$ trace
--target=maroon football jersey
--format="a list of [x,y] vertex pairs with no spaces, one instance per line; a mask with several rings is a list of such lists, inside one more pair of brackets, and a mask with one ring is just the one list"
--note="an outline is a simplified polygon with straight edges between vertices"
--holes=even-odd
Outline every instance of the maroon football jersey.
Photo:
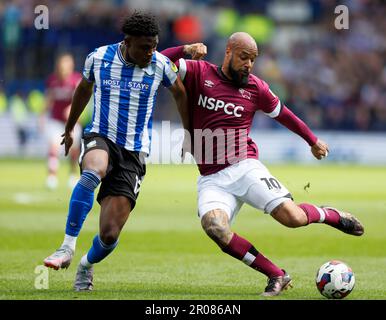
[[55,74],[50,75],[48,79],[47,78],[46,88],[51,92],[53,100],[52,102],[52,106],[50,106],[50,117],[57,120],[64,122],[66,121],[66,118],[64,112],[67,106],[71,104],[74,91],[78,84],[82,78],[81,73],[75,72],[68,77],[66,79],[62,80]]
[[180,59],[179,64],[181,77],[187,89],[191,114],[194,142],[194,157],[202,175],[209,175],[221,170],[230,165],[247,158],[258,158],[258,148],[249,136],[254,114],[258,109],[270,115],[280,111],[280,101],[270,90],[268,84],[254,75],[250,74],[248,84],[244,87],[240,88],[224,76],[218,66],[205,61],[186,60]]

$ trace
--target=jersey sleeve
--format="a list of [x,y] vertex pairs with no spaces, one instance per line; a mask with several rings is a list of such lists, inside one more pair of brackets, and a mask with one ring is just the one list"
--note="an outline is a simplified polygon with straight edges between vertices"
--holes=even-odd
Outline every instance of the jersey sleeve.
[[177,69],[177,67],[169,58],[165,57],[166,61],[165,59],[163,74],[163,78],[161,83],[166,87],[171,87],[169,86],[173,85],[177,78],[178,67]]
[[258,107],[268,116],[272,118],[276,118],[280,113],[282,106],[280,100],[271,90],[266,82],[262,81],[261,87],[259,91],[259,96]]
[[184,81],[187,71],[187,67],[186,60],[182,58],[180,58],[176,63],[177,66],[179,70],[179,75],[182,81]]
[[83,78],[90,82],[94,82],[95,81],[94,70],[94,59],[95,51],[88,55],[85,61],[83,72]]
[[160,52],[162,54],[169,58],[169,59],[175,63],[181,58],[183,58],[185,55],[184,50],[183,52],[184,46],[179,46],[177,47],[171,47],[164,50]]
[[176,63],[178,67],[179,71],[179,75],[182,81],[187,84],[189,85],[193,85],[196,81],[196,75],[200,73],[200,69],[201,71],[205,65],[199,65],[204,62],[200,61],[187,59],[180,58]]

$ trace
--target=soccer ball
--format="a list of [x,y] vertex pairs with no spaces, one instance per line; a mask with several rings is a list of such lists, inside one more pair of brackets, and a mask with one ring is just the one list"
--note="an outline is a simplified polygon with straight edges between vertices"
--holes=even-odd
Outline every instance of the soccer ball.
[[341,299],[345,297],[353,290],[355,283],[355,278],[354,274],[352,270],[349,266],[342,262],[337,260],[332,260],[322,265],[319,269],[316,276],[316,285],[321,294],[329,299]]

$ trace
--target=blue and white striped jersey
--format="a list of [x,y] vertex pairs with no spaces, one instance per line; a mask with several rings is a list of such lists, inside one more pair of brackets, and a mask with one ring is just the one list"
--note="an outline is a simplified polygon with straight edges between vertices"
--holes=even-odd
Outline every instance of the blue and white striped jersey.
[[143,152],[149,155],[150,149],[152,122],[152,115],[156,100],[157,90],[161,82],[166,87],[172,86],[177,77],[177,69],[168,58],[156,51],[153,55],[151,63],[146,68],[141,68],[135,64],[126,62],[123,58],[120,48],[121,43],[117,43],[98,48],[87,56],[82,76],[88,81],[95,82],[94,91],[94,109],[92,123],[84,131],[98,133],[128,150]]

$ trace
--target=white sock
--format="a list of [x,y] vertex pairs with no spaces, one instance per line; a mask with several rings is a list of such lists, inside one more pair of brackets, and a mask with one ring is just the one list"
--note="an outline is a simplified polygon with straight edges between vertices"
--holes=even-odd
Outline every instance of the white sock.
[[72,236],[65,234],[64,240],[62,245],[64,245],[69,246],[74,252],[75,250],[77,237]]
[[87,260],[87,254],[85,255],[81,258],[80,264],[85,267],[88,268],[89,268],[93,265]]

